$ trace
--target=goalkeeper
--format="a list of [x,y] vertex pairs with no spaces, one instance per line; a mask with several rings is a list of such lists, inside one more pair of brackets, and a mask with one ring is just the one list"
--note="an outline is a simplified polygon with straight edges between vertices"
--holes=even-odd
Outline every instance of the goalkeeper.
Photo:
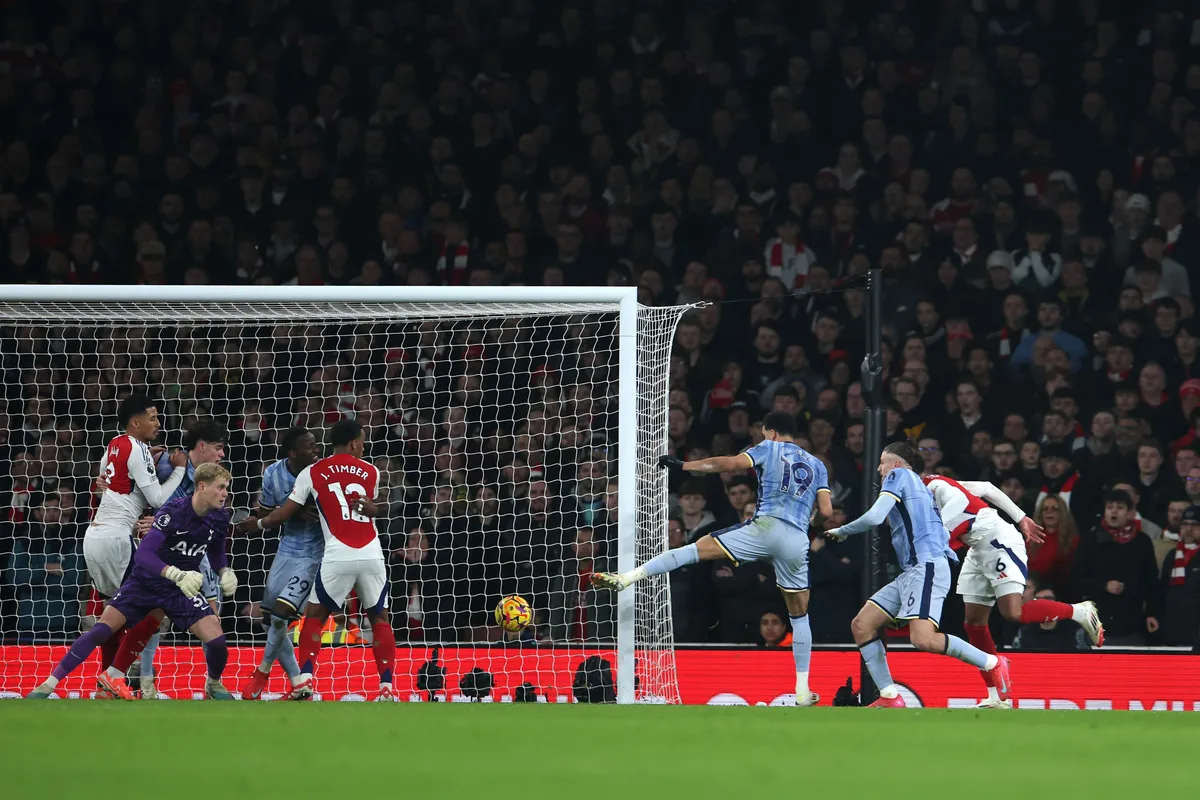
[[[203,577],[198,570],[206,555],[219,572],[227,568],[225,540],[230,528],[230,511],[224,508],[231,474],[217,464],[200,465],[195,471],[195,494],[170,501],[160,508],[151,529],[137,548],[131,572],[104,610],[98,622],[76,640],[48,678],[27,696],[31,699],[47,699],[61,680],[80,666],[95,648],[101,645],[127,622],[137,622],[158,609],[163,610],[179,628],[185,628],[203,642],[208,671],[205,693],[209,699],[233,699],[220,681],[228,658],[227,643],[218,617],[201,595]],[[111,667],[96,678],[99,686],[113,696],[127,701],[134,698],[120,671]]]

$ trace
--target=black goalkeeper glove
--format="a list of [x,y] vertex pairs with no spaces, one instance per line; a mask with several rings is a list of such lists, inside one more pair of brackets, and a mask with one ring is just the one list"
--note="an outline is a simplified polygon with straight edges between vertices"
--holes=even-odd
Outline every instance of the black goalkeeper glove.
[[665,469],[682,469],[684,462],[683,460],[673,456],[667,455],[661,455],[658,460],[658,467]]

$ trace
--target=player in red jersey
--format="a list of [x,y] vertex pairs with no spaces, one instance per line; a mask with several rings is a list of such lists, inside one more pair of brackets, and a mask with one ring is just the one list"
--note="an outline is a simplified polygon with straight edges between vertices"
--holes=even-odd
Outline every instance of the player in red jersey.
[[[170,457],[171,473],[166,481],[160,484],[149,445],[158,435],[161,425],[156,404],[144,394],[135,394],[122,402],[118,412],[118,421],[125,433],[110,440],[100,464],[99,483],[104,492],[92,520],[83,537],[83,554],[89,575],[98,593],[106,599],[111,598],[120,587],[130,571],[136,546],[133,535],[138,519],[147,508],[156,509],[168,500],[185,476],[186,454],[177,449]],[[108,668],[122,639],[121,635],[113,635],[102,645],[101,656],[102,666]],[[105,685],[97,689],[102,697],[113,696]]]
[[324,552],[300,633],[300,682],[289,692],[288,699],[310,699],[313,693],[312,679],[321,645],[322,627],[330,615],[341,610],[351,590],[356,590],[372,624],[374,654],[380,678],[380,689],[376,701],[395,701],[391,676],[395,659],[395,639],[388,615],[388,582],[383,552],[373,518],[379,513],[374,501],[379,483],[378,468],[362,458],[366,439],[361,425],[353,420],[342,420],[331,427],[329,440],[335,454],[317,461],[300,472],[288,500],[264,518],[245,520],[236,527],[239,532],[273,529],[301,511],[310,497],[316,502],[325,539]]
[[[1005,619],[1023,624],[1040,623],[1055,620],[1073,620],[1082,626],[1096,646],[1102,646],[1104,632],[1094,603],[1086,602],[1072,605],[1048,600],[1033,600],[1023,604],[1023,594],[1027,579],[1026,541],[1042,542],[1043,530],[1000,490],[989,482],[958,481],[941,475],[924,475],[922,480],[933,494],[954,549],[967,548],[957,586],[965,605],[965,631],[971,644],[989,654],[997,654],[988,624],[992,606],[997,604]],[[989,696],[976,707],[987,708],[1011,708],[1011,686],[995,686],[990,673],[982,673]],[[1005,521],[988,503],[995,505],[1017,523],[1017,528]]]

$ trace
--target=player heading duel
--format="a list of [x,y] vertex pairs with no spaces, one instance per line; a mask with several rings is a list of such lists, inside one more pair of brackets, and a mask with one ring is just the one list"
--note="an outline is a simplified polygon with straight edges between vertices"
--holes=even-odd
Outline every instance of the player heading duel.
[[823,462],[794,443],[799,432],[793,415],[783,412],[770,412],[763,420],[764,441],[740,454],[685,462],[671,456],[661,456],[659,466],[700,473],[719,473],[755,468],[759,481],[759,496],[753,519],[700,538],[697,542],[662,553],[627,573],[595,573],[591,582],[619,591],[640,580],[701,561],[731,560],[735,565],[767,559],[774,567],[777,584],[784,596],[793,630],[793,652],[796,669],[796,705],[815,706],[820,697],[808,689],[812,642],[811,626],[807,614],[809,599],[808,553],[809,547],[808,527],[816,504],[819,518],[829,518],[833,510],[826,469]]
[[958,560],[948,546],[948,537],[932,494],[919,477],[925,463],[913,444],[893,443],[884,448],[880,458],[879,473],[883,479],[880,495],[872,507],[858,519],[826,533],[837,540],[870,530],[888,520],[891,530],[893,547],[903,571],[896,580],[879,590],[864,605],[851,624],[854,639],[880,696],[871,707],[905,707],[905,702],[893,684],[879,630],[890,621],[907,621],[911,643],[921,651],[949,655],[989,673],[1000,699],[1007,701],[1010,687],[1007,659],[986,653],[958,638],[938,631],[943,605],[950,586],[949,560]]
[[373,519],[380,511],[374,502],[379,486],[378,468],[362,458],[366,440],[362,426],[354,420],[341,420],[331,427],[329,440],[335,453],[302,469],[286,502],[262,519],[247,518],[236,527],[239,532],[273,529],[296,516],[310,498],[315,499],[325,540],[324,551],[300,634],[300,680],[288,695],[288,699],[309,699],[313,695],[312,679],[321,645],[322,628],[329,615],[340,611],[350,591],[355,589],[373,625],[373,648],[380,679],[380,690],[375,701],[396,701],[391,682],[395,656],[395,637],[387,614],[388,583],[383,552]]
[[[189,630],[204,643],[208,673],[206,696],[211,699],[233,699],[220,682],[229,654],[222,626],[201,593],[203,578],[198,569],[206,554],[217,571],[227,567],[224,543],[230,526],[230,512],[223,508],[229,487],[230,472],[211,462],[195,470],[195,493],[190,497],[177,498],[162,506],[150,530],[137,548],[132,571],[106,606],[98,622],[75,641],[49,677],[27,696],[31,699],[46,699],[61,680],[80,666],[95,648],[103,644],[128,621],[135,623],[156,609],[162,609],[177,627]],[[132,700],[134,696],[124,682],[101,673],[97,683],[119,699]]]

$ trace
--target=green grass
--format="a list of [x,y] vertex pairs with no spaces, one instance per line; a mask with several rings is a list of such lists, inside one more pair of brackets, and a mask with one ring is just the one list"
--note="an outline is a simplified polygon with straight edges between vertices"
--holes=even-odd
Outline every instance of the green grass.
[[126,704],[94,701],[0,702],[0,795],[8,799],[146,797],[216,800],[283,797],[293,800],[390,800],[394,798],[562,798],[607,797],[741,800],[837,797],[1071,798],[1194,796],[1197,776],[1193,763],[1200,717],[1185,713],[900,710],[520,705],[184,702]]

